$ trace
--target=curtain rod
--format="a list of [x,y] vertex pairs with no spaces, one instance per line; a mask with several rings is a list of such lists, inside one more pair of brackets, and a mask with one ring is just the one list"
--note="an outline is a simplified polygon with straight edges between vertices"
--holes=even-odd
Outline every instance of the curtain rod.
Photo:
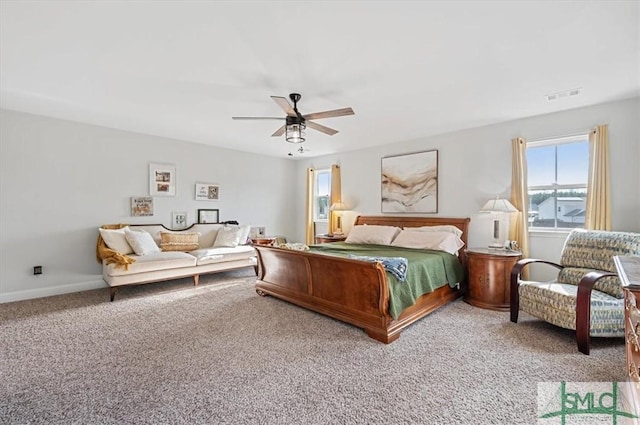
[[529,140],[525,139],[527,143],[532,143],[550,140],[552,139],[556,139],[573,137],[591,133],[596,131],[595,128],[594,128],[586,130],[578,131],[572,133],[560,135],[544,137],[545,138],[540,138],[533,140]]

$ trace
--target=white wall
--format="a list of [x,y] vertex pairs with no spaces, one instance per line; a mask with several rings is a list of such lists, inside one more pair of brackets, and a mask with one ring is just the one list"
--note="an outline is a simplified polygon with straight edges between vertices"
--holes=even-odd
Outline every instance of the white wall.
[[[101,277],[101,267],[95,260],[95,246],[98,226],[108,223],[160,223],[170,227],[171,211],[187,211],[189,224],[197,220],[197,208],[219,208],[221,220],[237,220],[241,223],[265,226],[268,234],[291,236],[295,231],[293,218],[294,200],[291,183],[295,177],[295,163],[287,159],[271,158],[192,143],[133,133],[10,111],[3,109],[0,113],[0,301],[10,301],[101,287],[106,287]],[[155,215],[151,217],[130,217],[130,197],[149,195],[148,168],[150,162],[174,163],[177,168],[177,196],[154,198]],[[218,183],[220,187],[220,201],[194,201],[194,182]],[[34,265],[43,265],[44,275],[33,276]]]
[[[521,136],[531,140],[546,138],[589,129],[599,123],[608,123],[611,143],[613,222],[614,229],[640,232],[640,97],[630,100],[600,105],[409,141],[392,142],[385,146],[293,162],[286,159],[270,158],[197,144],[126,132],[4,110],[0,114],[0,302],[57,294],[104,286],[94,254],[98,226],[107,223],[162,223],[169,226],[172,211],[187,211],[189,222],[194,222],[197,208],[219,208],[222,220],[236,219],[242,223],[265,226],[268,234],[281,234],[294,241],[304,241],[305,167],[327,168],[333,163],[341,164],[343,198],[354,209],[342,220],[347,233],[355,214],[380,214],[380,167],[381,157],[435,149],[439,151],[439,216],[471,217],[470,246],[485,246],[492,240],[490,216],[477,212],[486,200],[496,195],[509,196],[511,173],[511,138]],[[148,195],[148,162],[175,163],[177,168],[177,197],[155,197],[155,215],[151,217],[129,217],[129,197]],[[557,261],[565,235],[532,234],[530,255]],[[194,182],[218,183],[221,187],[220,202],[194,201]],[[44,275],[37,277],[31,273],[34,265],[44,265]]]
[[[298,208],[297,238],[303,241],[304,217],[303,210],[305,191],[304,179],[306,167],[325,168],[334,163],[341,164],[343,200],[353,208],[352,217],[358,214],[381,214],[380,197],[380,177],[381,157],[437,149],[439,156],[439,204],[437,216],[470,217],[469,246],[487,246],[492,239],[492,229],[489,215],[478,213],[485,201],[496,196],[509,197],[511,177],[511,138],[523,137],[529,140],[548,138],[588,130],[599,124],[609,124],[611,164],[613,229],[640,232],[640,161],[640,98],[561,112],[409,141],[390,142],[388,145],[336,155],[331,155],[299,161],[297,173],[298,184],[296,204]],[[565,235],[531,234],[531,256],[558,261]]]

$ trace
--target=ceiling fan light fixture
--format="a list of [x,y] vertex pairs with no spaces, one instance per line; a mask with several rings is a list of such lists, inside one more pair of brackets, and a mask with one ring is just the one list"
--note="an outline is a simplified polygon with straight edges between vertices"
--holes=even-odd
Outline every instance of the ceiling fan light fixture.
[[305,141],[305,131],[306,127],[305,123],[294,123],[286,125],[286,135],[285,137],[287,142],[292,143],[301,143]]
[[274,101],[286,114],[285,118],[271,117],[231,117],[236,120],[285,120],[285,124],[278,128],[271,136],[274,137],[281,137],[284,133],[286,142],[294,144],[299,144],[305,142],[305,131],[308,123],[310,128],[330,136],[335,135],[339,131],[317,123],[314,120],[351,115],[355,114],[351,107],[343,108],[303,115],[298,111],[297,104],[301,97],[300,93],[290,93],[289,98],[293,103],[293,107],[286,98],[278,96],[270,96]]

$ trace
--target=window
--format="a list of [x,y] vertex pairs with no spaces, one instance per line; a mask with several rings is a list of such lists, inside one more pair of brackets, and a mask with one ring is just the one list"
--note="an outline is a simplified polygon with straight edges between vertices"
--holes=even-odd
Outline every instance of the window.
[[580,228],[584,227],[585,220],[589,157],[589,138],[587,133],[582,135],[544,140],[527,144],[527,157],[529,208],[529,229],[559,229]]
[[316,173],[316,177],[314,187],[314,221],[328,221],[331,184],[331,170],[318,170]]

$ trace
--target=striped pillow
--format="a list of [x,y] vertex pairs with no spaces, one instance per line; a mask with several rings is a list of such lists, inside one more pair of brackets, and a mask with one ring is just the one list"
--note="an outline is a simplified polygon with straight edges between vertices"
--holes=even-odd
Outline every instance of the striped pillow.
[[182,233],[160,232],[161,240],[161,244],[160,244],[162,251],[191,251],[199,248],[198,237],[199,239],[199,233]]

